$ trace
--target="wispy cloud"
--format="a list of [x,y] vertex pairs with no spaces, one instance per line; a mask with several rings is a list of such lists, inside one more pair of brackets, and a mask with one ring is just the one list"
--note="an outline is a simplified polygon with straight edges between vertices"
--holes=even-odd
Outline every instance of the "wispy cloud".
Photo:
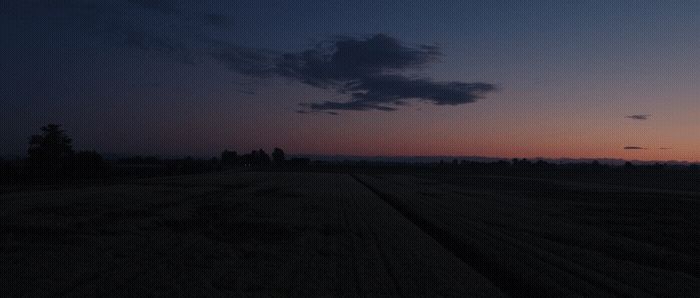
[[637,120],[648,120],[651,116],[651,114],[637,114],[635,115],[631,115],[625,116],[625,118]]
[[339,113],[331,111],[313,110],[296,110],[295,112],[299,114],[323,114],[334,115],[339,115]]
[[205,1],[163,0],[103,0],[99,1],[83,0],[63,0],[61,1],[10,1],[0,12],[4,16],[14,18],[43,20],[47,18],[59,18],[65,21],[59,26],[66,26],[71,32],[79,31],[101,39],[109,46],[133,48],[158,52],[171,55],[181,62],[190,64],[202,62],[203,55],[199,49],[209,47],[213,41],[205,33],[205,28],[226,26],[229,22],[228,18],[224,15],[206,11]]
[[450,106],[472,103],[497,89],[495,85],[481,82],[437,81],[416,74],[443,56],[441,50],[437,45],[417,44],[408,44],[386,34],[378,34],[362,38],[339,36],[323,41],[308,49],[298,52],[285,52],[268,49],[244,47],[224,40],[213,38],[207,34],[206,28],[214,26],[226,26],[229,19],[225,16],[207,11],[203,1],[165,0],[109,0],[99,1],[77,0],[59,1],[23,1],[8,5],[3,13],[23,18],[30,15],[40,18],[57,15],[67,16],[75,30],[84,30],[104,39],[109,45],[157,52],[169,55],[183,63],[192,64],[202,63],[206,59],[212,59],[227,66],[230,70],[254,78],[286,78],[311,86],[331,91],[346,97],[346,101],[325,101],[300,103],[301,108],[319,111],[395,111],[411,101],[421,101],[437,105]]
[[623,148],[626,150],[647,150],[647,148],[636,146],[627,146]]

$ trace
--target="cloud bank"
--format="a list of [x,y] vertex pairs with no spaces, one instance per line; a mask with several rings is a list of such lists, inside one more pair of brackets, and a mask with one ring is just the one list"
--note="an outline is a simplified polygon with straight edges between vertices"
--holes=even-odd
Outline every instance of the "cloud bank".
[[425,45],[408,46],[396,39],[381,33],[365,39],[357,39],[350,37],[341,37],[320,43],[315,48],[297,53],[276,53],[270,50],[235,48],[226,48],[213,52],[212,56],[229,66],[232,70],[252,76],[261,77],[282,77],[297,80],[305,84],[347,95],[350,99],[344,102],[326,101],[299,104],[303,107],[317,111],[337,110],[354,111],[394,111],[405,105],[411,100],[419,100],[437,105],[457,105],[474,102],[489,92],[496,90],[496,85],[480,82],[472,83],[455,81],[443,82],[417,76],[406,75],[405,72],[420,70],[431,62],[437,61],[441,53],[437,46]]
[[257,78],[284,78],[297,81],[307,85],[331,91],[346,97],[345,101],[321,101],[301,103],[299,107],[312,111],[394,111],[412,101],[421,101],[436,105],[452,106],[475,102],[496,89],[495,85],[481,82],[437,81],[415,74],[437,60],[442,54],[438,46],[421,44],[410,45],[390,36],[378,34],[364,38],[340,36],[321,42],[307,50],[290,53],[267,49],[244,47],[224,40],[212,38],[206,34],[208,27],[225,27],[228,23],[227,16],[206,12],[205,1],[163,0],[107,0],[101,1],[66,0],[57,2],[25,1],[9,5],[4,13],[21,17],[32,15],[41,17],[62,15],[72,22],[75,27],[103,38],[112,46],[127,47],[169,54],[185,64],[201,63],[205,59],[212,59],[227,66],[231,71]]

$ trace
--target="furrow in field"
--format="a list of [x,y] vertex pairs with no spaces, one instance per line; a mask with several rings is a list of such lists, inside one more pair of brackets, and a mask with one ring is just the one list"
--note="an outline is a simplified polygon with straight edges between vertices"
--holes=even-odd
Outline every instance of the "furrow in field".
[[[512,195],[477,194],[461,191],[453,186],[436,184],[420,187],[421,191],[409,195],[413,198],[425,200],[428,205],[442,208],[443,212],[457,216],[461,216],[467,220],[478,220],[492,229],[507,233],[523,241],[541,246],[541,239],[556,243],[580,247],[594,251],[604,250],[604,255],[610,258],[630,261],[645,266],[660,268],[664,271],[680,271],[698,277],[700,273],[700,262],[683,253],[660,246],[652,242],[641,241],[614,233],[616,227],[604,223],[605,219],[617,217],[606,213],[593,215],[599,217],[598,222],[585,222],[571,209],[572,214],[562,214],[556,210],[542,210],[534,209],[522,199]],[[624,227],[628,231],[654,231],[653,224],[639,218],[634,226]],[[553,207],[569,208],[565,196],[558,204],[552,203]],[[562,247],[554,246],[544,248],[553,251],[561,251]],[[557,216],[551,216],[549,212],[557,212]],[[656,233],[659,234],[659,226],[656,226]],[[657,239],[658,235],[649,238]],[[675,229],[683,228],[676,225]],[[394,180],[389,179],[394,184]]]
[[357,217],[354,221],[359,225],[362,239],[370,238],[377,246],[389,271],[403,296],[419,297],[436,296],[458,297],[471,296],[502,296],[501,292],[497,289],[481,275],[477,273],[406,218],[377,196],[369,189],[361,185],[350,176],[343,175],[348,187],[342,192],[350,203]]
[[[457,253],[471,248],[472,252],[465,254],[469,259],[464,261],[476,263],[482,270],[485,275],[490,275],[491,279],[501,281],[500,286],[520,295],[525,291],[542,291],[554,295],[580,294],[587,295],[595,294],[599,296],[601,289],[614,294],[632,293],[638,296],[648,294],[643,291],[616,281],[607,279],[601,274],[516,239],[489,227],[481,226],[477,223],[465,221],[435,210],[433,206],[409,199],[396,189],[387,189],[386,193],[381,194],[389,201],[393,201],[397,208],[402,209],[404,214],[413,218],[425,228],[443,239],[443,244],[452,246]],[[363,179],[372,181],[373,185],[382,183],[364,176]],[[541,272],[534,276],[532,272]]]
[[[537,263],[533,264],[532,257],[525,255],[516,255],[518,251],[510,250],[504,253],[503,246],[479,232],[475,231],[468,237],[462,237],[456,233],[459,228],[450,227],[440,221],[428,220],[429,216],[421,214],[414,209],[382,192],[378,191],[371,185],[364,182],[366,177],[358,180],[381,197],[394,208],[453,253],[463,261],[471,266],[505,292],[513,296],[522,295],[532,295],[563,296],[572,291],[565,286],[554,280],[555,276],[533,266],[542,265]],[[567,274],[563,274],[558,277],[564,276],[568,278]],[[573,283],[569,279],[568,284]]]
[[[664,266],[672,269],[667,270],[657,267],[644,265],[629,261],[613,258],[609,252],[604,253],[581,247],[569,245],[563,242],[558,242],[543,238],[521,230],[514,226],[510,227],[488,225],[483,221],[495,218],[494,213],[476,212],[469,217],[462,216],[458,221],[477,227],[483,232],[502,239],[504,235],[513,239],[512,243],[523,243],[542,254],[551,254],[558,257],[558,262],[571,261],[574,265],[583,267],[585,271],[596,272],[610,278],[657,295],[669,294],[669,289],[680,296],[700,291],[700,280],[692,276],[674,270],[682,267]],[[614,237],[606,236],[603,238],[597,237],[599,245],[619,246],[623,245],[620,239]],[[422,197],[415,197],[414,200],[421,200],[425,205],[432,204],[437,207],[441,207],[445,214],[451,214],[450,210],[440,204],[434,199]],[[690,260],[676,260],[667,256],[660,256],[667,262],[675,261],[677,266],[685,264]],[[550,255],[545,257],[548,261],[553,259]],[[600,281],[600,275],[596,279]]]
[[[687,255],[658,246],[648,242],[644,242],[618,235],[612,235],[609,230],[578,222],[572,222],[569,216],[561,216],[567,220],[543,217],[529,217],[523,214],[515,214],[506,212],[496,206],[487,206],[483,204],[475,203],[481,200],[488,200],[488,198],[478,198],[466,197],[458,198],[461,202],[453,201],[458,206],[447,204],[447,199],[439,199],[416,195],[415,198],[423,200],[427,203],[442,208],[445,213],[450,213],[468,220],[478,220],[481,224],[488,225],[488,229],[501,231],[521,240],[541,247],[543,241],[553,244],[542,248],[553,251],[561,251],[563,246],[584,248],[591,251],[605,250],[606,259],[617,259],[631,261],[640,265],[673,271],[679,271],[696,276],[700,273],[700,264]],[[635,229],[643,229],[643,227],[635,227]],[[464,204],[468,204],[468,208],[465,208]],[[453,210],[463,211],[458,213]]]

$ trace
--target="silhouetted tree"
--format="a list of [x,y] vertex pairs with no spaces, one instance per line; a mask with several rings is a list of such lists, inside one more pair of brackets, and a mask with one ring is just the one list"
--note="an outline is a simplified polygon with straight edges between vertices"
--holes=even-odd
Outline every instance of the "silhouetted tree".
[[264,150],[260,149],[261,150],[254,150],[250,152],[252,153],[242,155],[240,158],[240,161],[243,166],[266,166],[270,164],[270,158],[268,154]]
[[65,176],[69,171],[73,156],[72,139],[66,135],[65,131],[60,128],[62,126],[55,124],[49,124],[41,128],[42,134],[31,136],[29,143],[28,155],[30,164],[37,174],[47,177],[52,177],[56,178],[60,175]]
[[279,148],[274,148],[272,154],[272,158],[273,160],[276,165],[282,165],[285,161],[285,154],[283,150]]
[[535,168],[540,169],[549,169],[554,168],[554,165],[547,162],[543,160],[539,159],[533,164],[531,165]]
[[528,169],[532,167],[532,162],[525,158],[521,159],[514,158],[513,161],[513,166],[517,168],[526,169]]
[[237,152],[235,151],[224,150],[221,154],[221,161],[222,165],[229,166],[234,166],[238,164],[239,162],[239,158]]
[[242,155],[239,160],[242,165],[245,166],[252,166],[254,155],[256,155],[256,152],[254,151],[250,152],[252,153]]
[[269,165],[271,162],[270,156],[262,149],[259,149],[257,155],[258,164],[261,165]]

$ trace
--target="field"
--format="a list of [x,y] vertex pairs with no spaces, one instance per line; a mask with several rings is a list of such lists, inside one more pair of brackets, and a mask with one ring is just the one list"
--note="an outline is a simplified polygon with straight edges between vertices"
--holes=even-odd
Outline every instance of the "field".
[[509,177],[466,176],[416,172],[409,174],[266,172],[241,172],[133,180],[119,185],[75,187],[42,191],[16,190],[0,194],[0,278],[4,292],[8,297],[31,296],[298,296],[444,296],[453,297],[476,296],[697,296],[700,291],[700,192],[552,180]]

